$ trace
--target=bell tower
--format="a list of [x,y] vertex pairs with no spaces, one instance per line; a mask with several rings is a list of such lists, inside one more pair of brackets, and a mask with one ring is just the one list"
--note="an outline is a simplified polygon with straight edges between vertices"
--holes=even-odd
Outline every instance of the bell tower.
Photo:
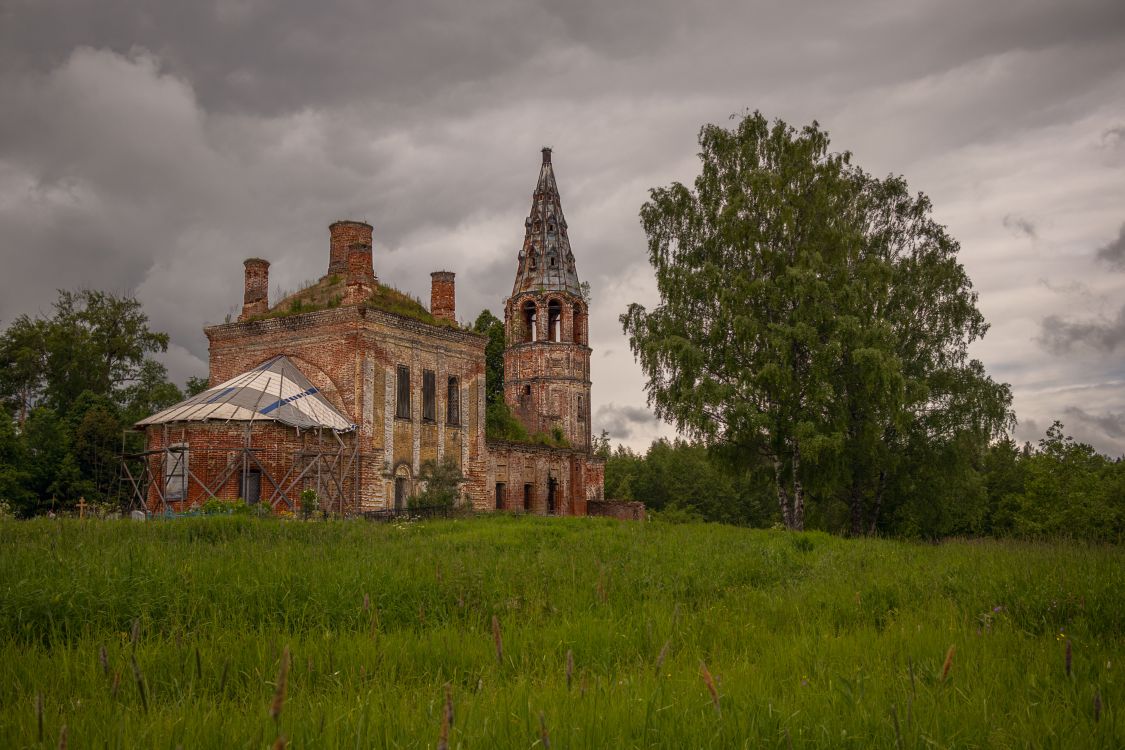
[[573,447],[587,450],[591,448],[589,367],[591,350],[588,345],[588,309],[576,271],[551,159],[551,149],[546,147],[542,149],[542,163],[529,214],[525,221],[525,236],[518,257],[518,266],[512,293],[505,304],[505,322],[507,345],[504,356],[505,372],[505,401],[529,432],[560,432]]

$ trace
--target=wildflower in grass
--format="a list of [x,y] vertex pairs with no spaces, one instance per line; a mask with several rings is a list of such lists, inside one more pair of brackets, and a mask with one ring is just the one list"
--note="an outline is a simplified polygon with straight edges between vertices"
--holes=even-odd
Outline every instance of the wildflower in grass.
[[545,720],[544,712],[540,711],[539,713],[540,729],[540,734],[542,743],[544,750],[550,750],[550,741]]
[[954,654],[956,649],[955,645],[951,645],[947,651],[940,676],[940,681],[944,682],[950,673],[952,667]]
[[503,660],[503,647],[500,624],[498,617],[493,614],[492,621],[492,625],[493,637],[498,664],[502,664]]
[[275,741],[273,745],[273,750],[283,750],[287,745],[287,740],[283,735],[279,734]]
[[713,704],[717,713],[721,713],[720,702],[720,698],[715,681],[705,662],[700,662],[700,674],[711,696]]
[[452,701],[451,684],[446,682],[445,687],[445,697],[443,708],[442,721],[437,746],[438,750],[448,750],[449,746],[448,740],[450,730],[453,724],[454,718]]
[[287,686],[287,679],[290,662],[290,654],[289,647],[285,646],[282,653],[281,661],[275,687],[275,691],[270,709],[270,715],[275,722],[279,722],[285,699]]
[[109,666],[107,654],[105,646],[103,645],[99,647],[99,662],[103,672],[103,676],[109,677]]
[[137,661],[135,655],[131,655],[131,660],[135,681],[144,712],[147,714],[148,710],[148,706],[147,695],[143,675],[140,669]]

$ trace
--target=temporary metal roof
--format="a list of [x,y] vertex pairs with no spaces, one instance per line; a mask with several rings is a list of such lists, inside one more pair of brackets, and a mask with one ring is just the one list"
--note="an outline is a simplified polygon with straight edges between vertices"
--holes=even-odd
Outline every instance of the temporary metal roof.
[[180,422],[231,421],[273,421],[301,429],[326,428],[341,432],[354,430],[356,426],[337,410],[287,357],[280,355],[269,360],[251,371],[244,373],[138,422],[137,427]]

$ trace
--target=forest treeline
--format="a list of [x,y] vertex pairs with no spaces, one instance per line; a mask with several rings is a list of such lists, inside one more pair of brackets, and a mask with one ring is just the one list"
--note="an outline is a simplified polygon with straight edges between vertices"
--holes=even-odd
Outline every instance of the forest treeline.
[[141,449],[142,435],[128,430],[135,422],[207,387],[205,378],[190,378],[184,390],[168,380],[166,368],[151,356],[167,350],[168,334],[151,331],[140,303],[135,298],[86,289],[78,292],[60,291],[49,315],[17,317],[0,337],[0,510],[25,517],[54,510],[70,510],[81,497],[92,506],[114,504],[122,500],[119,470],[121,453]]
[[[92,291],[60,292],[50,316],[16,318],[0,336],[0,502],[20,517],[73,508],[79,497],[94,505],[120,501],[120,453],[140,449],[141,435],[128,429],[134,422],[207,387],[205,378],[190,378],[183,389],[168,380],[166,369],[151,356],[167,347],[167,336],[152,332],[139,303],[132,298]],[[1019,445],[1007,437],[994,441],[952,443],[917,460],[900,462],[896,473],[885,478],[883,509],[872,532],[884,535],[934,538],[952,535],[1059,536],[1118,541],[1125,532],[1125,461],[1108,457],[1067,436],[1058,422],[1038,442]],[[764,528],[781,522],[772,467],[765,461],[746,463],[745,457],[689,440],[655,441],[644,454],[611,444],[605,432],[596,441],[596,452],[606,459],[606,498],[641,500],[658,515],[671,520],[690,518]],[[806,526],[836,532],[850,531],[850,505],[842,490],[813,485],[808,489]],[[485,311],[476,322],[477,329],[490,335],[488,358],[489,402],[502,404],[502,323]]]
[[[895,478],[886,492],[885,507],[873,532],[885,536],[934,539],[948,536],[1055,537],[1120,542],[1125,536],[1125,459],[1109,457],[1065,434],[1064,426],[1057,421],[1038,442],[1019,444],[1009,437],[979,447],[963,461],[951,459],[934,465],[921,464],[908,467],[907,476]],[[605,432],[597,442],[599,455],[606,459],[605,497],[641,501],[659,517],[669,520],[701,520],[764,528],[781,523],[770,466],[735,466],[719,452],[695,441],[658,439],[642,454],[619,444],[612,450]],[[848,499],[830,494],[811,494],[807,510],[806,527],[847,534],[850,528]]]

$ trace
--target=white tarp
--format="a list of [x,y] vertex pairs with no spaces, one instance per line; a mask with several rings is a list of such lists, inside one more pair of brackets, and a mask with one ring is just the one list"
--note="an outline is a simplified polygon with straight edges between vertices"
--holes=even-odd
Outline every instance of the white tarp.
[[274,421],[301,429],[324,428],[342,432],[354,430],[356,426],[337,411],[288,358],[282,355],[269,360],[258,367],[138,422],[138,427],[176,422],[229,421]]

